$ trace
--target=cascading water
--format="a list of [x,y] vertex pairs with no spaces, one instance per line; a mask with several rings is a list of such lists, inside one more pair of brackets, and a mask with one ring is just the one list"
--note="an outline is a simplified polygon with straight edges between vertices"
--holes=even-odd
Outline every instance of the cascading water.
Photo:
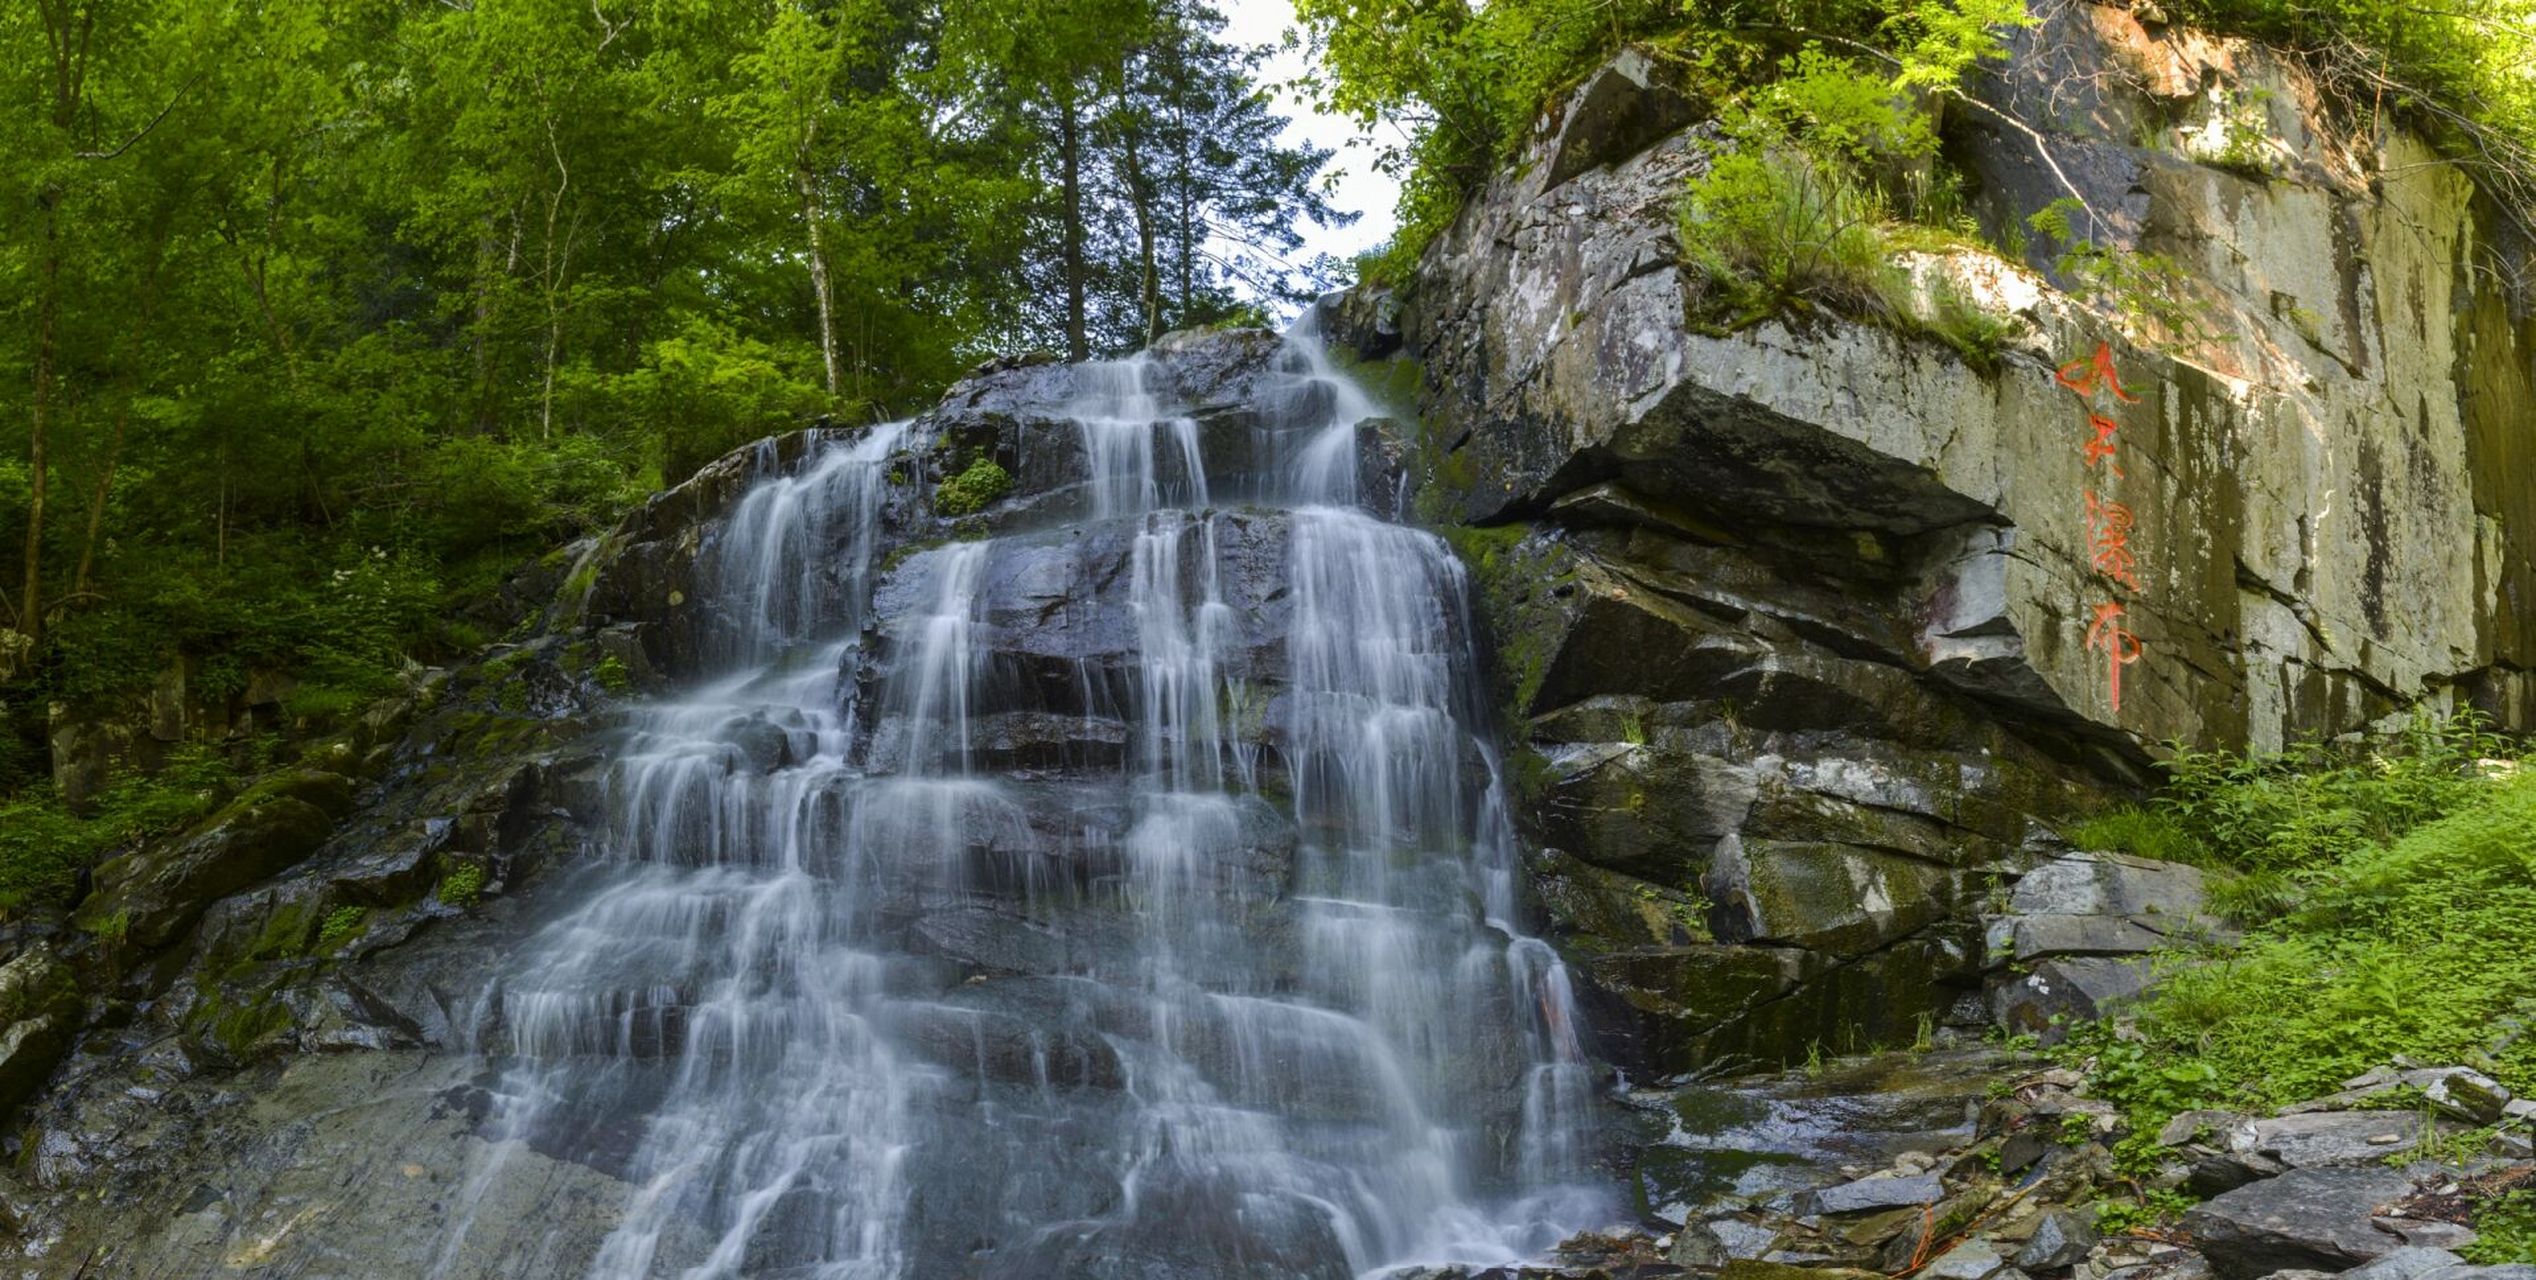
[[[484,1002],[479,1047],[503,1060],[495,1133],[467,1195],[498,1182],[506,1153],[530,1147],[611,1169],[632,1188],[591,1277],[1347,1277],[1414,1261],[1506,1262],[1536,1253],[1604,1211],[1579,1154],[1592,1090],[1565,975],[1551,950],[1518,929],[1516,849],[1499,767],[1477,703],[1463,570],[1440,540],[1356,509],[1356,429],[1374,410],[1302,334],[1290,342],[1255,414],[1274,465],[1245,508],[1213,511],[1196,418],[1166,400],[1150,357],[1071,369],[1073,395],[1046,409],[1078,431],[1083,522],[883,554],[889,497],[926,428],[883,426],[749,492],[712,545],[731,673],[677,700],[638,709],[609,776],[612,823],[585,885]],[[466,1232],[464,1194],[444,1269]]]

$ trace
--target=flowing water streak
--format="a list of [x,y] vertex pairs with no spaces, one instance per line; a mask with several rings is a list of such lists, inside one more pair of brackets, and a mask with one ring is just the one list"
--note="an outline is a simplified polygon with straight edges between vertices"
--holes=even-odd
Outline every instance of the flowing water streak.
[[[1257,390],[1273,475],[1245,481],[1279,511],[1214,513],[1196,419],[1170,403],[1151,357],[1079,367],[1063,416],[1082,441],[1087,535],[1121,526],[1134,651],[1122,683],[1082,673],[1086,742],[1113,709],[1126,728],[1123,766],[1042,774],[998,763],[996,717],[1015,715],[997,572],[1028,552],[1029,535],[952,543],[900,558],[886,607],[872,600],[889,459],[924,442],[887,427],[750,491],[709,550],[735,674],[637,715],[610,775],[612,861],[493,998],[505,1073],[498,1152],[536,1143],[624,1173],[635,1189],[588,1273],[596,1280],[774,1274],[844,1280],[1093,1276],[1120,1257],[1168,1258],[1187,1275],[1323,1277],[1430,1259],[1502,1264],[1535,1253],[1603,1211],[1581,1186],[1590,1083],[1565,968],[1519,927],[1516,842],[1476,680],[1464,572],[1443,541],[1356,510],[1358,429],[1372,404],[1303,333]],[[1285,672],[1235,676],[1231,657],[1260,642],[1227,594],[1227,520],[1285,539]],[[1052,929],[1071,958],[1039,977],[976,978],[949,990],[916,936],[974,926],[1023,948]]]
[[[715,635],[731,659],[767,660],[804,638],[813,627],[834,626],[840,609],[859,613],[866,589],[887,460],[906,440],[907,422],[876,425],[851,445],[831,447],[799,471],[762,480],[740,500],[712,551],[712,576],[732,617]],[[774,470],[773,440],[758,445],[760,470]],[[824,562],[832,550],[843,553],[839,563]]]
[[[853,735],[838,675],[859,643],[850,624],[841,639],[798,646],[808,632],[860,616],[889,461],[907,428],[889,423],[750,490],[706,553],[727,625],[717,635],[722,651],[756,662],[679,700],[640,709],[606,780],[615,820],[587,899],[538,935],[522,965],[489,999],[495,1048],[508,1053],[494,1153],[470,1179],[469,1206],[528,1142],[620,1167],[636,1189],[589,1269],[594,1278],[658,1275],[664,1245],[698,1261],[687,1275],[736,1276],[772,1212],[834,1280],[882,1280],[903,1270],[895,1235],[903,1196],[897,1180],[911,1091],[922,1085],[875,1032],[869,1014],[891,982],[892,959],[860,948],[851,929],[853,886],[836,862],[856,781],[844,758]],[[461,1256],[463,1220],[438,1260],[443,1272]],[[644,1121],[629,1150],[620,1134],[637,1116]]]
[[1147,352],[1120,360],[1087,362],[1073,367],[1074,396],[1061,412],[1077,424],[1086,457],[1092,518],[1099,519],[1152,511],[1166,507],[1202,509],[1208,504],[1207,478],[1200,454],[1196,420],[1168,409],[1156,387],[1156,360]]

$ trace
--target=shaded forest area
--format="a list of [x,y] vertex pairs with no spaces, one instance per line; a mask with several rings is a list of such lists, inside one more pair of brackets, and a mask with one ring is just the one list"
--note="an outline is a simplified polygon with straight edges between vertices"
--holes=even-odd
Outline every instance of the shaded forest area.
[[292,716],[341,715],[394,684],[401,667],[488,640],[458,609],[513,568],[734,445],[816,416],[853,423],[910,413],[981,356],[1034,346],[1080,357],[1130,348],[1165,329],[1219,321],[1320,285],[1328,265],[1292,262],[1300,220],[1334,221],[1317,185],[1326,153],[1285,147],[1252,51],[1226,43],[1222,15],[1203,0],[159,0],[27,0],[0,13],[8,108],[0,127],[0,542],[1,796],[42,790],[47,716],[133,699],[183,657],[194,699],[240,693],[262,672],[287,672]]

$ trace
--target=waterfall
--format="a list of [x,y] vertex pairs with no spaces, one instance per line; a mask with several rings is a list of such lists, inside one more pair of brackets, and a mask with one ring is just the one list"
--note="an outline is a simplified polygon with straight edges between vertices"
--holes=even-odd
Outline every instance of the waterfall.
[[619,1175],[630,1191],[585,1273],[596,1280],[771,1275],[866,1280],[1364,1276],[1414,1262],[1520,1261],[1609,1211],[1583,1156],[1593,1090],[1565,968],[1520,926],[1516,839],[1475,669],[1468,582],[1443,541],[1356,508],[1357,428],[1375,410],[1303,332],[1256,385],[1275,476],[1243,507],[1213,508],[1199,425],[1150,356],[1072,368],[1072,393],[1044,409],[1079,432],[1087,519],[933,546],[892,540],[889,491],[930,441],[924,421],[874,428],[750,489],[708,545],[724,674],[672,699],[632,708],[606,775],[610,822],[571,895],[480,1003],[475,1047],[500,1066],[486,1153],[461,1191],[439,1274],[460,1274],[469,1216],[521,1149],[558,1153]]

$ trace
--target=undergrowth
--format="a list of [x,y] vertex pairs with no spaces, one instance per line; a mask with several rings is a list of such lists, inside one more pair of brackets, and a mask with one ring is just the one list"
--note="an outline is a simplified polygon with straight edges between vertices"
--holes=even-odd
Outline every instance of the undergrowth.
[[2077,1027],[2060,1053],[2092,1064],[2096,1091],[2123,1108],[2130,1128],[2116,1155],[2133,1172],[2147,1172],[2160,1158],[2153,1136],[2176,1113],[2206,1107],[2259,1111],[2331,1092],[2344,1080],[2399,1057],[2477,1067],[2523,1093],[2536,1086],[2536,960],[2536,771],[2471,715],[2442,722],[2422,719],[2394,740],[2369,746],[2310,746],[2267,757],[2178,751],[2166,792],[2145,806],[2095,818],[2074,832],[2084,845],[2195,862],[2220,874],[2220,885],[2264,885],[2235,903],[2250,928],[2241,944],[2207,953],[2161,957],[2161,981],[2115,1023]]
[[188,746],[174,751],[163,768],[151,775],[129,774],[118,777],[81,810],[64,804],[48,786],[31,787],[0,803],[0,919],[29,906],[63,901],[72,893],[80,873],[106,856],[145,837],[180,828],[210,812],[236,790],[240,774],[227,757],[208,746]]

